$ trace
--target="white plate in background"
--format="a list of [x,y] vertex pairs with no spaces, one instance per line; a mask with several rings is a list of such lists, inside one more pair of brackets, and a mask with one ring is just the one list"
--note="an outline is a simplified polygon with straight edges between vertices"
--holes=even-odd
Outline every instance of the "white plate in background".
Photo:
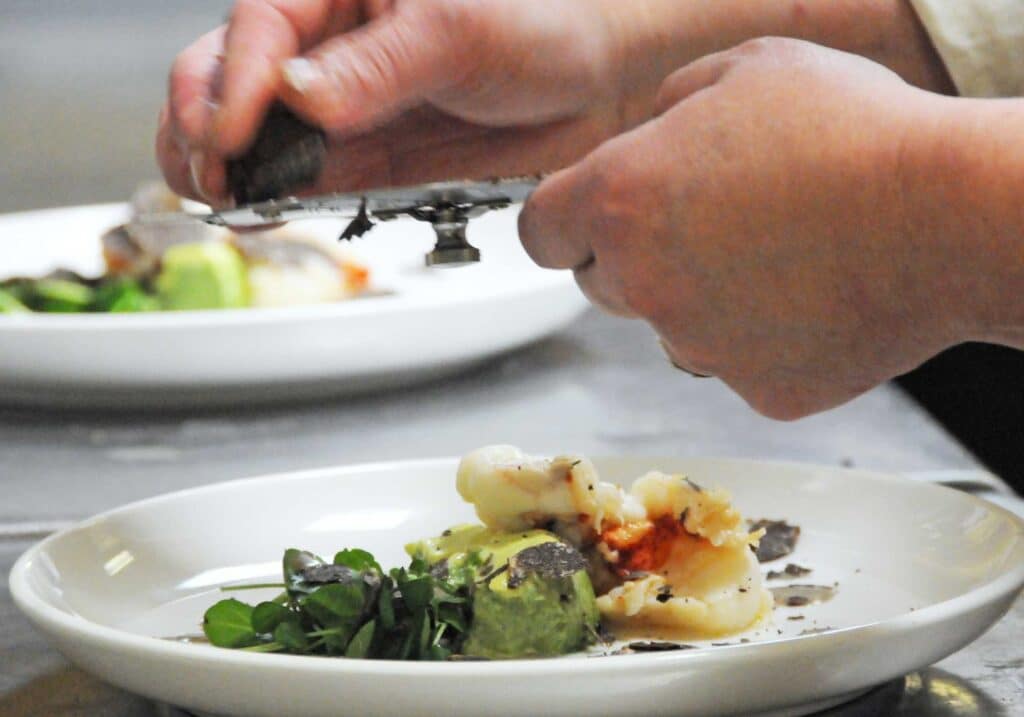
[[158,639],[195,632],[205,608],[222,597],[217,586],[279,578],[279,558],[286,547],[300,547],[324,554],[355,545],[373,551],[385,566],[405,563],[402,545],[474,517],[454,489],[454,459],[373,464],[278,475],[198,488],[126,506],[55,535],[24,553],[12,570],[9,583],[16,603],[65,655],[83,669],[130,691],[198,711],[250,717],[364,715],[610,715],[799,715],[819,710],[950,655],[978,637],[1006,612],[1024,584],[1024,521],[1000,508],[955,490],[888,475],[843,469],[736,460],[627,457],[595,461],[604,479],[626,482],[652,468],[684,472],[698,482],[731,489],[737,506],[750,518],[786,519],[803,529],[797,549],[788,559],[814,570],[796,582],[838,584],[837,596],[822,605],[776,609],[772,622],[720,647],[697,641],[698,649],[667,653],[476,663],[405,663],[246,653]]
[[[385,223],[351,245],[353,256],[370,267],[372,294],[342,302],[282,308],[130,314],[0,315],[0,401],[55,405],[156,406],[246,402],[357,393],[445,375],[538,340],[569,325],[587,306],[570,273],[541,270],[529,260],[517,239],[515,208],[485,215],[469,222],[469,239],[482,250],[481,264],[457,269],[427,269],[423,257],[434,246],[431,227],[409,219]],[[128,206],[117,204],[53,209],[0,216],[0,277],[41,274],[59,266],[94,275],[102,271],[99,235],[127,218]],[[335,239],[346,222],[337,220],[312,220],[292,223],[286,231],[327,241]]]

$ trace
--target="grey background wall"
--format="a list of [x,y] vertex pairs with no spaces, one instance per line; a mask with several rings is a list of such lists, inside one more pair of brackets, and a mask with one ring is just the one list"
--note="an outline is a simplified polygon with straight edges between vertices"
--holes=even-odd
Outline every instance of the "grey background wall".
[[157,115],[165,93],[167,72],[176,53],[198,34],[219,24],[231,6],[231,0],[0,0],[0,212],[59,205],[124,199],[138,180],[157,175],[152,146]]

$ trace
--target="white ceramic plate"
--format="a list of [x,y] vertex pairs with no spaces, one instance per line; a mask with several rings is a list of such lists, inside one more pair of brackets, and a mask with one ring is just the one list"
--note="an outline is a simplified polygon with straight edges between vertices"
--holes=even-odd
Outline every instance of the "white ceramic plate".
[[[867,472],[733,460],[633,458],[596,461],[604,478],[625,482],[653,467],[687,473],[697,481],[729,488],[747,517],[785,518],[803,527],[800,544],[790,559],[814,570],[800,581],[839,585],[835,599],[812,607],[775,609],[774,622],[745,636],[750,642],[666,653],[483,663],[396,663],[247,653],[157,639],[195,632],[204,609],[222,596],[216,587],[277,577],[282,549],[295,545],[326,554],[351,545],[372,549],[384,565],[404,563],[403,544],[473,517],[454,491],[455,460],[435,460],[337,468],[232,482],[168,495],[113,511],[45,540],[22,556],[12,570],[10,583],[15,602],[70,660],[103,679],[152,698],[211,713],[251,717],[365,715],[664,715],[807,714],[938,660],[971,642],[1003,615],[1024,583],[1024,521],[997,507],[953,490]],[[800,636],[807,628],[830,628],[825,632]]]
[[[384,224],[353,244],[353,254],[371,268],[374,294],[345,302],[286,308],[114,315],[0,315],[0,401],[61,404],[152,405],[243,402],[359,392],[445,374],[539,339],[568,325],[587,305],[569,273],[540,270],[527,258],[517,239],[515,209],[489,214],[470,222],[469,236],[483,251],[481,264],[458,269],[426,269],[423,255],[433,247],[433,232],[425,225],[408,219]],[[125,220],[128,210],[125,205],[101,205],[0,215],[0,235],[3,239],[0,276],[42,274],[60,265],[94,276],[102,271],[99,237],[103,231]],[[327,240],[336,238],[344,221],[312,220],[292,224],[287,231]]]

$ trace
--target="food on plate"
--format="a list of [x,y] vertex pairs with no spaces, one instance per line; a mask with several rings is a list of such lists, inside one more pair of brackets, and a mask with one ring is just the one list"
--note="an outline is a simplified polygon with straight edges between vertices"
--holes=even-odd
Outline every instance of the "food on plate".
[[629,492],[600,480],[593,464],[584,457],[571,455],[548,459],[528,456],[512,446],[491,446],[465,456],[456,477],[460,495],[475,506],[479,518],[489,527],[507,530],[545,527],[566,540],[586,555],[599,597],[597,602],[603,618],[614,631],[637,632],[665,631],[710,636],[734,633],[749,628],[771,611],[771,594],[765,589],[754,552],[761,532],[747,530],[741,515],[732,507],[726,491],[705,489],[684,476],[651,472],[637,479]]
[[212,308],[242,308],[249,304],[249,286],[246,264],[238,252],[224,242],[201,242],[179,244],[166,249],[160,261],[161,268],[154,281],[154,288],[162,306],[169,310],[182,310]]
[[760,563],[770,562],[789,555],[795,548],[800,535],[800,527],[788,524],[785,520],[772,520],[762,519],[751,522],[751,530],[764,532],[755,552]]
[[[146,223],[133,220],[107,231],[101,239],[106,271],[101,277],[86,277],[61,269],[43,277],[17,277],[0,281],[0,313],[44,312],[49,313],[122,312],[267,307],[340,301],[367,290],[369,271],[336,247],[285,234],[283,230],[238,234],[199,222]],[[173,212],[182,209],[182,200],[160,183],[141,186],[131,201],[134,215],[155,212]]]
[[459,494],[473,506],[483,525],[459,525],[406,546],[411,564],[385,572],[369,553],[354,548],[340,552],[330,565],[313,554],[292,549],[285,553],[280,597],[253,607],[234,599],[222,600],[206,612],[203,630],[213,645],[251,650],[390,659],[501,659],[554,656],[580,651],[604,639],[611,632],[651,638],[631,645],[666,645],[658,638],[713,637],[747,631],[771,614],[774,598],[765,587],[754,552],[762,531],[750,532],[725,491],[704,488],[684,476],[652,472],[638,479],[629,491],[600,480],[593,464],[583,456],[532,457],[511,446],[491,446],[472,452],[462,459],[455,478]]
[[424,561],[435,570],[450,570],[477,559],[491,571],[477,581],[472,596],[472,616],[460,651],[467,655],[493,659],[550,656],[577,651],[594,642],[599,618],[593,587],[586,571],[587,563],[579,551],[543,529],[509,533],[491,530],[482,526],[466,525],[450,529],[440,536],[409,545],[406,550],[416,559]]

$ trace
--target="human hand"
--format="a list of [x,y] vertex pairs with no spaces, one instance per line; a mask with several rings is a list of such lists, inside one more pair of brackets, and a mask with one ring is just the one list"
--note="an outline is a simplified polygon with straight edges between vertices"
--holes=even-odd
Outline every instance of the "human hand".
[[329,160],[317,191],[334,191],[441,179],[528,173],[565,166],[623,128],[631,100],[622,97],[615,54],[618,44],[603,0],[347,0],[238,0],[228,24],[201,38],[178,57],[171,74],[169,99],[161,118],[157,144],[158,159],[169,183],[178,193],[218,200],[225,198],[224,159],[241,154],[253,140],[267,107],[278,97],[300,115],[329,131]]
[[916,140],[935,120],[936,97],[910,87],[888,70],[858,57],[791,40],[763,39],[697,61],[672,75],[662,86],[659,117],[602,145],[578,164],[549,177],[535,192],[520,217],[520,232],[527,251],[542,267],[573,268],[580,286],[593,301],[613,311],[649,320],[677,365],[722,379],[761,413],[790,420],[835,406],[918,364],[965,336],[968,304],[956,289],[959,251],[940,238],[914,230],[914,193],[906,183],[905,164],[913,160]]

